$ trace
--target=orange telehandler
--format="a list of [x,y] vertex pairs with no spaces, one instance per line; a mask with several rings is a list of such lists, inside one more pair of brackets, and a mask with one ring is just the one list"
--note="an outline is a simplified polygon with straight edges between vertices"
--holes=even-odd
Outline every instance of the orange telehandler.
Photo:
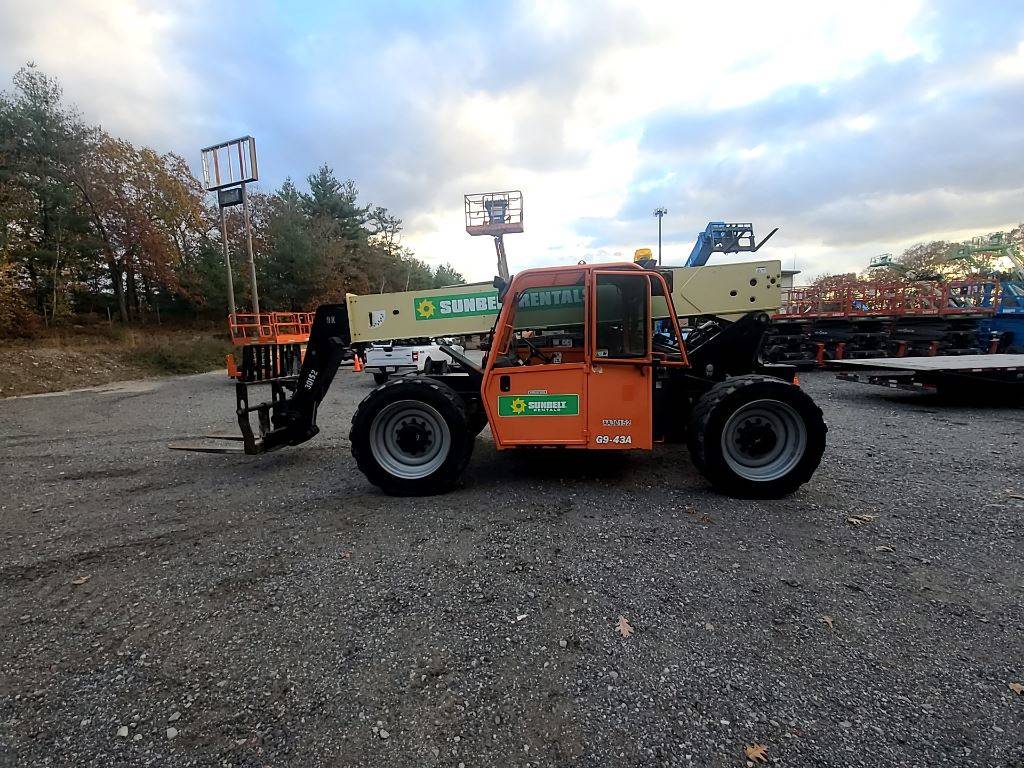
[[[443,347],[454,362],[444,373],[407,375],[372,389],[355,411],[350,436],[354,459],[368,479],[390,495],[430,495],[453,489],[468,464],[477,435],[489,424],[498,450],[528,447],[598,450],[650,450],[656,443],[686,438],[695,465],[717,490],[736,496],[775,498],[791,493],[812,476],[823,456],[827,430],[819,407],[795,384],[792,366],[761,364],[758,351],[769,320],[765,312],[750,312],[734,322],[708,321],[683,335],[672,303],[671,274],[631,263],[527,269],[506,280],[495,278],[500,306],[483,363],[480,367],[456,349]],[[250,406],[247,383],[236,383],[242,451],[254,454],[304,442],[317,435],[316,413],[351,342],[345,305],[322,305],[317,311],[299,376],[270,380],[271,401]],[[530,328],[526,307],[532,294],[561,305],[560,327]],[[187,450],[224,451],[201,443],[171,446]],[[258,414],[259,434],[254,433],[248,417]],[[651,313],[654,301],[663,309],[656,320]]]

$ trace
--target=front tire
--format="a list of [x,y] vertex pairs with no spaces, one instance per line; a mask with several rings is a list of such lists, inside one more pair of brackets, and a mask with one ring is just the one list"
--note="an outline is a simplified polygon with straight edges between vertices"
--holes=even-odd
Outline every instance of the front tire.
[[695,465],[717,490],[730,495],[749,498],[780,498],[793,492],[810,479],[820,462],[824,451],[827,431],[821,411],[809,396],[796,386],[770,376],[747,375],[730,378],[715,385],[698,400],[691,416],[688,439],[690,452]]
[[425,377],[407,377],[394,380],[372,391],[359,405],[353,418],[350,438],[353,455],[360,469],[372,483],[388,494],[407,496],[438,494],[451,490],[459,480],[471,456],[475,437],[471,430],[466,406],[459,395],[447,385]]

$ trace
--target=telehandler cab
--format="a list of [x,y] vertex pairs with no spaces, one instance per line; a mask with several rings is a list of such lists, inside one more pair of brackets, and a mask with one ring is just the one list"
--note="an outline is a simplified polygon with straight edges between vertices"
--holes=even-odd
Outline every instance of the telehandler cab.
[[[530,269],[514,275],[508,283],[495,277],[500,307],[482,368],[451,347],[443,347],[456,364],[440,375],[415,374],[397,378],[373,389],[356,408],[350,435],[353,457],[369,480],[389,494],[422,495],[446,492],[455,486],[469,462],[476,436],[489,424],[498,451],[517,448],[571,448],[591,450],[651,450],[656,443],[686,438],[694,464],[716,489],[734,496],[776,498],[793,492],[813,475],[824,452],[826,429],[820,409],[794,382],[794,368],[759,363],[759,347],[769,319],[764,312],[749,313],[734,322],[708,321],[683,336],[672,301],[671,273],[627,263]],[[247,384],[237,383],[237,412],[244,453],[258,453],[306,441],[317,434],[316,414],[351,340],[345,305],[324,305],[317,310],[299,377],[271,379],[271,402],[249,406]],[[530,307],[558,307],[559,325],[535,327]],[[203,444],[186,444],[172,448],[224,452]],[[255,411],[259,418],[259,438],[253,434],[248,415]]]

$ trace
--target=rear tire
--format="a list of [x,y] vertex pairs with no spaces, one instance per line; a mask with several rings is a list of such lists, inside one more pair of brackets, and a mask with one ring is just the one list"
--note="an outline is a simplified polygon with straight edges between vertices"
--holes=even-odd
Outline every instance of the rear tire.
[[467,409],[459,394],[443,383],[424,377],[402,377],[373,390],[359,405],[353,418],[350,438],[353,455],[360,469],[372,483],[388,494],[405,496],[438,494],[451,490],[459,480],[471,456],[475,437],[471,430]]
[[379,386],[385,383],[389,380],[389,374],[385,371],[376,371],[372,372],[374,383]]
[[688,441],[693,463],[716,489],[728,495],[749,498],[780,498],[793,492],[810,479],[820,462],[825,446],[827,429],[820,410],[810,397],[798,387],[776,378],[760,375],[747,375],[730,378],[715,385],[699,399],[691,416]]

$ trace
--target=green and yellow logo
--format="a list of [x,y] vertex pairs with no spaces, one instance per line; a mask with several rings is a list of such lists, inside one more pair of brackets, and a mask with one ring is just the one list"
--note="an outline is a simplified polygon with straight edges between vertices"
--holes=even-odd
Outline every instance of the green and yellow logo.
[[413,300],[414,315],[416,320],[431,320],[497,314],[499,308],[496,290],[466,294],[437,295],[418,298]]
[[555,416],[579,415],[579,396],[575,394],[556,394],[554,395],[528,395],[498,396],[498,410],[499,416]]
[[424,319],[428,319],[434,316],[436,312],[436,304],[428,298],[424,298],[416,304],[415,311],[418,318]]
[[[435,295],[413,299],[414,318],[418,321],[486,315],[496,315],[500,309],[496,290],[471,293]],[[583,288],[578,286],[535,288],[526,290],[519,299],[518,308],[525,311],[540,310],[557,310],[563,308],[580,309],[580,318],[572,314],[567,322],[582,322]]]

